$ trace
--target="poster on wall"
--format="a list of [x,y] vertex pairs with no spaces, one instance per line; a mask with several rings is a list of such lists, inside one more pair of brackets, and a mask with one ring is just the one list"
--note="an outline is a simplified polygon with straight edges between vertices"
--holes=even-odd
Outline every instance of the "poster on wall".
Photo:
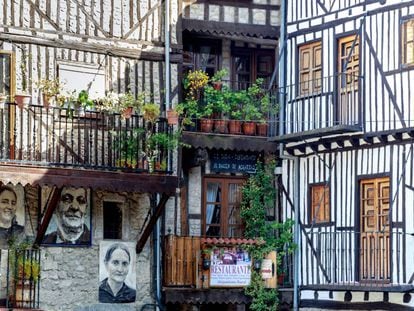
[[[63,187],[61,190],[60,197],[44,237],[42,244],[54,246],[86,246],[91,244],[91,223],[90,190],[85,188]],[[47,201],[51,191],[42,191],[42,200]],[[41,206],[45,206],[44,201]]]
[[24,239],[25,235],[24,231],[25,221],[25,202],[24,189],[22,185],[14,185],[10,184],[0,184],[0,247],[3,249],[7,248],[11,241],[18,242]]
[[240,248],[232,247],[222,247],[213,249],[211,255],[210,280],[210,287],[242,287],[250,285],[251,273],[251,259],[247,251]]
[[136,298],[136,281],[135,258],[135,244],[131,242],[105,241],[101,241],[100,245],[99,276],[100,283],[99,286],[99,303],[127,303],[134,302]]

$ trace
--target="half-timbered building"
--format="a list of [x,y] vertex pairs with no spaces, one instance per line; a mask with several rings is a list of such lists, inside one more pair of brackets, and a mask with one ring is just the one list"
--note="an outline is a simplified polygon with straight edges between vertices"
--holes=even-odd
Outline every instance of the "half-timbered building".
[[[105,0],[13,1],[5,0],[0,2],[0,90],[1,96],[0,123],[0,184],[5,197],[0,208],[10,223],[1,225],[2,238],[20,235],[12,246],[2,245],[1,260],[1,304],[11,307],[39,308],[45,310],[84,310],[92,308],[108,311],[109,306],[98,302],[133,302],[115,307],[118,311],[151,308],[158,303],[161,284],[157,276],[160,270],[159,238],[151,239],[151,233],[170,196],[175,194],[177,185],[176,162],[171,151],[156,147],[151,160],[143,152],[143,148],[148,148],[148,133],[169,133],[171,129],[163,118],[166,107],[166,81],[170,81],[169,103],[177,100],[178,79],[175,73],[182,58],[179,45],[181,33],[169,25],[177,25],[180,13],[179,1],[170,1],[167,15],[164,1],[110,1]],[[117,111],[99,111],[88,107],[80,109],[70,103],[46,107],[38,82],[43,80],[52,81],[58,78],[68,92],[74,91],[77,99],[79,91],[86,90],[93,99],[113,93],[131,93],[135,99],[144,94],[161,108],[160,118],[149,124],[140,113],[128,118]],[[103,274],[112,275],[108,266],[115,251],[123,254],[124,263],[130,266],[123,293],[107,290],[110,285]],[[68,229],[60,223],[61,217],[74,224],[76,218],[84,218],[84,223],[71,233],[77,237],[68,240],[61,230]],[[166,78],[165,44],[168,45],[171,78]],[[30,102],[21,107],[16,105],[18,95],[30,95]],[[23,252],[16,246],[25,238],[34,249],[25,247]],[[124,246],[110,253],[108,244],[122,242]],[[71,204],[72,214],[60,216],[62,210]],[[167,41],[165,41],[165,18],[169,19]],[[161,161],[161,166],[154,167],[155,161]],[[134,287],[136,296],[128,287]],[[13,208],[4,207],[10,203]]]
[[285,33],[283,40],[281,58],[285,58],[281,65],[281,134],[273,140],[282,143],[283,215],[287,218],[294,218],[298,226],[298,256],[295,279],[298,291],[296,305],[303,308],[392,309],[399,310],[412,309],[414,305],[412,297],[414,275],[413,252],[414,215],[413,210],[413,94],[411,88],[414,84],[414,5],[412,1],[399,0],[377,1],[356,0],[348,1],[337,0],[321,1],[284,1]]
[[[240,127],[235,131],[230,128],[229,112],[211,118],[214,125],[208,129],[203,129],[202,120],[195,118],[192,126],[187,126],[183,129],[182,140],[188,147],[181,150],[181,159],[182,185],[180,189],[178,205],[173,209],[168,210],[166,216],[166,235],[164,258],[164,286],[165,302],[168,310],[246,310],[250,300],[244,293],[242,276],[235,274],[233,278],[233,284],[212,274],[213,267],[218,261],[214,254],[208,256],[211,260],[211,266],[203,264],[204,251],[215,249],[230,258],[234,256],[248,261],[248,257],[243,255],[241,248],[243,244],[255,242],[243,238],[243,223],[240,217],[241,187],[250,174],[254,173],[257,161],[265,159],[276,150],[277,143],[267,141],[268,136],[273,135],[277,129],[276,124],[269,118],[262,120],[268,131],[263,133],[253,132],[247,135]],[[232,1],[186,1],[182,2],[182,14],[180,22],[182,28],[183,62],[179,70],[180,77],[185,78],[187,73],[201,70],[211,76],[225,68],[227,72],[221,81],[230,91],[246,90],[259,78],[263,79],[262,90],[272,98],[272,106],[279,99],[276,95],[277,76],[274,70],[277,62],[277,48],[279,33],[279,1]],[[239,117],[242,124],[244,117]],[[242,104],[237,109],[242,110]]]

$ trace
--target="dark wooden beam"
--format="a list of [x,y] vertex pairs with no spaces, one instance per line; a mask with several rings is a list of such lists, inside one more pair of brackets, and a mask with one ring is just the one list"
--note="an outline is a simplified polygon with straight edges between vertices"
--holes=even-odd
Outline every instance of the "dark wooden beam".
[[167,194],[163,193],[157,206],[153,214],[143,232],[136,245],[136,251],[138,255],[143,249],[147,241],[149,236],[153,230],[156,223],[158,219],[164,211],[166,203],[168,200],[170,196]]
[[401,141],[402,139],[402,133],[400,132],[398,133],[396,133],[392,134],[393,138],[398,141]]
[[373,137],[363,136],[362,138],[366,143],[371,144],[373,143]]
[[379,135],[378,138],[379,139],[381,143],[387,143],[388,139],[387,140],[387,135]]
[[45,211],[46,211],[44,215],[38,230],[37,233],[34,243],[35,246],[39,246],[43,240],[45,234],[48,227],[53,214],[59,201],[61,192],[61,188],[55,187],[53,187],[46,203]]
[[322,142],[323,147],[328,150],[332,149],[331,148],[331,143],[329,142]]
[[311,144],[310,147],[312,151],[317,152],[318,152],[318,144]]
[[360,143],[358,138],[352,138],[354,139],[350,139],[350,142],[353,147],[357,147],[361,144]]

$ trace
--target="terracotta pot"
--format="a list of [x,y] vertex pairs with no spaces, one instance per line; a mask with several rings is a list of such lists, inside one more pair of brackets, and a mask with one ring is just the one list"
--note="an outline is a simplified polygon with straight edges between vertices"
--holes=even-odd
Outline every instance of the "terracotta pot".
[[241,134],[241,131],[242,121],[238,120],[229,120],[229,124],[228,129],[229,127],[229,133],[232,134]]
[[215,132],[221,133],[223,134],[228,132],[228,120],[219,119],[214,121]]
[[178,123],[178,113],[174,110],[167,110],[167,121],[169,125],[177,125]]
[[51,99],[52,101],[51,97],[48,96],[44,94],[42,94],[43,100],[43,106],[47,109],[49,108],[51,104]]
[[267,134],[268,124],[266,123],[257,123],[257,135],[261,136],[265,136],[266,138]]
[[131,117],[133,113],[133,107],[129,107],[125,108],[122,112],[122,114],[121,114],[123,118],[127,119],[131,118]]
[[212,132],[214,123],[214,120],[210,119],[201,119],[200,122],[200,128],[202,132],[208,132],[208,133]]
[[254,136],[256,132],[256,123],[251,121],[245,121],[243,124],[243,132],[245,135]]
[[215,82],[210,82],[212,83],[212,87],[216,90],[221,90],[222,86],[222,82],[220,81],[213,81]]
[[24,94],[14,95],[15,103],[19,106],[17,107],[22,108],[26,105],[29,105],[31,101],[31,96],[29,95]]

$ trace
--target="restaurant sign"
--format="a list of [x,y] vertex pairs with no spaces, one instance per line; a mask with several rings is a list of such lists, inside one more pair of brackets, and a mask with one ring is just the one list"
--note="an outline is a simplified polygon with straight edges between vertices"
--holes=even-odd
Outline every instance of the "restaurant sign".
[[241,153],[219,152],[213,152],[210,157],[211,161],[209,162],[211,163],[210,170],[214,172],[230,172],[237,173],[235,172],[250,173],[255,173],[256,171],[257,155],[248,153]]
[[244,287],[250,285],[251,273],[251,260],[248,252],[240,248],[232,247],[221,247],[213,249],[211,255],[210,280],[210,287]]

